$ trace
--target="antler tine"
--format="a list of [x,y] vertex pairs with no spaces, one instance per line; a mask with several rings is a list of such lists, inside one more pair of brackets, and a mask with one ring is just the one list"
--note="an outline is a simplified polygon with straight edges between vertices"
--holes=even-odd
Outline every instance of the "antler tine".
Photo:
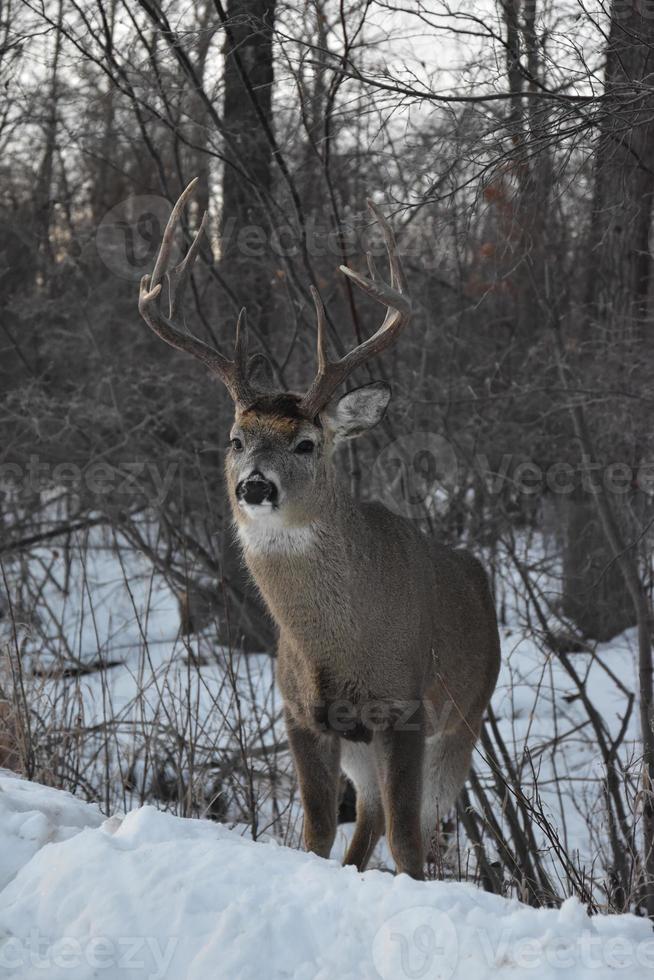
[[379,277],[375,261],[372,253],[368,252],[367,251],[366,256],[370,277],[375,282]]
[[174,206],[168,220],[157,257],[151,279],[151,288],[155,288],[161,281],[168,268],[169,261],[177,225],[186,202],[193,195],[200,177],[194,177],[182,192]]
[[369,209],[373,214],[378,222],[382,230],[389,259],[391,274],[391,286],[396,287],[400,293],[406,293],[406,283],[400,260],[397,251],[396,243],[393,231],[387,219],[372,200],[368,198],[367,203]]
[[[199,178],[195,177],[182,193],[173,208],[164,232],[152,276],[144,275],[141,280],[139,298],[139,311],[153,332],[172,347],[198,358],[223,382],[237,405],[245,405],[253,400],[255,393],[247,381],[247,351],[240,329],[244,316],[244,309],[240,313],[237,329],[236,355],[233,362],[213,348],[184,330],[179,330],[177,322],[177,310],[200,247],[201,237],[206,227],[207,215],[203,215],[200,227],[183,260],[170,271],[168,266],[176,229],[184,206],[196,188]],[[161,310],[162,281],[165,276],[169,281],[169,313],[166,317]]]
[[247,325],[247,317],[246,308],[242,307],[239,313],[237,321],[234,349],[234,361],[240,371],[245,374],[247,370],[248,340]]
[[312,418],[326,405],[335,389],[345,380],[354,369],[390,346],[410,321],[412,310],[410,299],[406,293],[406,284],[393,232],[389,223],[373,202],[368,200],[368,205],[381,227],[388,255],[391,277],[391,286],[376,278],[376,269],[372,256],[368,253],[368,263],[371,275],[369,279],[341,264],[340,269],[366,293],[387,306],[386,315],[381,325],[373,335],[337,361],[329,362],[326,351],[325,322],[324,308],[316,289],[311,287],[318,323],[318,370],[315,378],[300,404],[301,411]]
[[411,312],[411,305],[406,293],[406,283],[400,260],[397,251],[397,246],[393,232],[386,218],[372,201],[368,200],[368,206],[378,222],[382,230],[388,256],[391,275],[391,282],[390,286],[375,278],[376,267],[372,256],[369,252],[367,257],[372,279],[369,279],[341,264],[340,270],[350,278],[369,295],[388,306],[387,320],[401,311]]
[[318,372],[324,371],[328,361],[327,357],[326,342],[326,318],[325,309],[320,295],[316,287],[312,285],[310,289],[313,300],[316,313],[317,323],[317,350]]
[[200,247],[202,236],[205,230],[209,214],[205,211],[202,217],[200,226],[183,260],[167,274],[169,286],[169,319],[174,319],[177,313],[177,309],[183,297],[190,274]]

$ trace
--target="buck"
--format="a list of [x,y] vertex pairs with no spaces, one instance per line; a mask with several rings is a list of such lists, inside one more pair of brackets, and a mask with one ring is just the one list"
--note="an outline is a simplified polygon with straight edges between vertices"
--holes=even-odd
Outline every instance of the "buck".
[[[305,394],[273,391],[256,381],[256,355],[248,357],[244,309],[238,317],[234,355],[231,360],[187,332],[177,312],[206,221],[206,215],[182,263],[169,269],[172,243],[180,215],[195,186],[194,180],[181,195],[171,214],[152,273],[141,280],[139,311],[152,330],[172,347],[199,358],[226,387],[236,407],[225,466],[229,499],[245,562],[278,627],[277,682],[283,697],[285,720],[304,812],[304,842],[307,849],[328,858],[335,838],[341,768],[356,788],[356,825],[344,862],[363,870],[384,831],[398,871],[422,879],[431,835],[458,795],[467,775],[484,712],[495,685],[499,667],[499,641],[494,606],[484,570],[470,553],[450,549],[429,539],[414,523],[377,504],[354,500],[338,475],[332,456],[339,441],[359,436],[381,420],[391,396],[388,384],[375,382],[337,396],[335,391],[356,368],[394,343],[410,321],[411,306],[391,227],[373,203],[368,203],[384,235],[390,267],[390,285],[379,280],[372,265],[370,279],[342,265],[341,272],[388,309],[376,333],[337,361],[328,357],[325,310],[316,288],[311,289],[317,317],[317,374]],[[161,311],[163,280],[168,282],[168,314]]]

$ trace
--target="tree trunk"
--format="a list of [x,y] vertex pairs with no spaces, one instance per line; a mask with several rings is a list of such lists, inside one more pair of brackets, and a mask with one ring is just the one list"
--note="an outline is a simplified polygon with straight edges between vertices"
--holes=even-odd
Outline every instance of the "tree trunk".
[[587,337],[605,331],[611,341],[641,337],[647,312],[651,261],[649,246],[652,196],[654,189],[654,118],[649,80],[653,68],[654,20],[648,7],[633,0],[614,1],[606,56],[605,107],[595,159],[595,182],[586,290],[588,314]]
[[[651,259],[649,248],[652,195],[654,188],[654,125],[649,86],[641,92],[640,85],[651,74],[654,22],[647,9],[633,0],[613,4],[607,51],[603,117],[595,156],[594,189],[585,291],[584,341],[591,343],[590,351],[597,351],[600,344],[622,345],[625,353],[634,342],[641,342],[647,317]],[[595,503],[587,495],[583,501],[571,501],[566,534],[564,609],[587,634],[605,640],[636,621],[633,604],[623,576],[616,574],[614,556],[597,517]],[[616,499],[613,503],[619,525],[624,523],[622,503]]]
[[47,289],[50,281],[53,261],[52,243],[50,233],[53,208],[53,184],[54,162],[57,143],[59,92],[59,62],[62,42],[61,27],[63,15],[63,0],[59,0],[57,15],[57,29],[54,36],[54,47],[51,64],[51,71],[47,106],[45,112],[45,134],[43,154],[38,171],[34,196],[34,220],[39,252],[37,275],[40,280],[39,286]]
[[[604,536],[606,552],[621,572],[627,592],[631,600],[638,629],[638,655],[639,707],[642,747],[641,778],[638,806],[642,817],[640,828],[642,836],[641,869],[642,876],[639,885],[639,898],[649,917],[654,920],[654,675],[652,643],[652,629],[653,621],[651,605],[640,576],[635,546],[622,535],[613,500],[601,485],[591,498],[599,526]],[[587,459],[593,459],[593,445],[582,406],[572,400],[568,390],[568,406],[574,430],[583,455]],[[569,388],[563,361],[563,347],[560,336],[557,334],[557,363],[560,381],[564,390]]]
[[[265,333],[271,281],[269,200],[272,188],[272,147],[265,125],[271,126],[273,69],[272,31],[275,11],[275,0],[229,0],[226,20],[223,125],[228,141],[226,146],[222,188],[222,245],[221,274],[235,294],[246,298],[251,321],[257,325],[259,333]],[[256,229],[243,249],[245,229]]]
[[[272,147],[262,120],[272,127],[273,48],[271,44],[276,0],[229,0],[225,25],[223,129],[227,138],[222,186],[221,249],[220,275],[233,294],[247,304],[249,319],[262,337],[267,333],[273,269],[271,262],[269,204],[272,187]],[[272,638],[271,624],[245,571],[240,550],[228,523],[222,537],[221,556],[224,576],[236,586],[244,597],[241,613],[243,630]],[[248,240],[244,250],[243,242],[252,229],[256,229]],[[247,635],[245,644],[255,642]]]
[[[563,610],[577,625],[585,635],[602,642],[607,641],[635,623],[634,606],[619,566],[608,546],[595,503],[589,494],[582,490],[570,496],[562,498],[564,523],[566,530],[563,564]],[[628,539],[636,536],[627,531],[624,536]]]

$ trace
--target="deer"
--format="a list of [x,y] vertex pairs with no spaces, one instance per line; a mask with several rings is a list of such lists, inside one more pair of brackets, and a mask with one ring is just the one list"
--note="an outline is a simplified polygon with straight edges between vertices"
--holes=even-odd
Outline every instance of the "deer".
[[[451,548],[431,538],[411,520],[375,502],[354,499],[334,459],[337,444],[366,433],[382,420],[392,395],[389,384],[378,380],[338,395],[337,390],[355,370],[394,344],[410,323],[412,307],[392,228],[376,204],[367,202],[384,238],[390,271],[390,284],[380,279],[369,256],[370,277],[341,264],[339,271],[387,310],[377,331],[340,358],[329,358],[325,308],[317,288],[310,287],[317,321],[317,371],[306,392],[280,391],[260,378],[260,354],[249,355],[243,308],[237,319],[233,356],[228,357],[189,333],[178,310],[207,220],[206,213],[182,261],[170,269],[171,249],[180,217],[198,178],[188,185],[173,207],[151,275],[145,275],[140,283],[139,312],[153,332],[167,344],[200,360],[225,386],[235,407],[225,460],[226,487],[245,564],[277,627],[276,683],[282,695],[284,719],[304,816],[303,840],[306,850],[328,859],[336,837],[341,771],[352,781],[356,792],[356,823],[343,863],[363,872],[384,832],[398,873],[421,880],[437,823],[453,807],[466,779],[484,715],[495,686],[500,664],[500,645],[494,603],[484,568],[470,552]],[[168,282],[168,311],[162,309],[162,286]]]

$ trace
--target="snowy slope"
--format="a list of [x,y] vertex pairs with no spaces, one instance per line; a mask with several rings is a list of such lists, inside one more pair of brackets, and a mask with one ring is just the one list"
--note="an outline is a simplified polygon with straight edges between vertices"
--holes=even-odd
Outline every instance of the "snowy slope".
[[102,822],[97,810],[63,793],[0,774],[0,849],[4,879],[0,899],[0,976],[56,980],[139,977],[179,980],[346,980],[432,978],[571,978],[641,978],[654,972],[654,941],[648,922],[629,915],[588,918],[576,900],[568,900],[560,910],[537,910],[481,892],[469,884],[420,882],[375,871],[364,873],[271,843],[255,843],[215,823],[181,819],[148,807]]
[[100,827],[104,818],[97,808],[77,799],[69,793],[25,781],[5,770],[0,770],[0,890],[13,879],[16,874],[44,845],[63,841],[77,834],[86,827]]
[[[232,823],[252,820],[245,770],[252,773],[258,828],[292,845],[300,840],[301,812],[280,712],[281,699],[274,683],[273,662],[266,654],[245,656],[217,645],[214,625],[187,641],[180,636],[177,598],[145,557],[119,536],[95,527],[66,553],[59,547],[40,548],[29,571],[30,590],[22,583],[20,562],[14,568],[17,598],[30,628],[22,627],[21,661],[32,717],[37,769],[52,784],[74,787],[76,793],[101,800],[107,813],[152,801],[187,814],[211,814]],[[502,669],[492,703],[498,727],[523,794],[536,800],[583,879],[595,881],[595,897],[601,907],[608,899],[602,885],[614,864],[607,827],[605,766],[588,713],[560,658],[544,644],[533,604],[507,555],[497,558],[497,603],[502,612]],[[640,783],[637,648],[635,632],[631,629],[610,642],[569,656],[599,717],[608,742],[624,737],[616,756],[622,776],[625,811],[636,810]],[[528,535],[513,544],[536,586],[555,609],[560,588],[556,548],[549,550],[539,535]],[[473,877],[476,861],[463,833],[449,838],[443,857],[446,876],[456,877],[460,867]],[[533,826],[544,869],[565,894],[566,870],[540,825]],[[510,837],[510,823],[504,820],[485,751],[478,744],[473,760],[481,785],[489,791],[501,828]],[[101,662],[115,665],[75,677],[58,668]],[[383,839],[370,864],[374,867],[393,867]],[[341,824],[334,856],[344,853],[353,826]],[[489,858],[502,858],[487,838]],[[553,631],[562,625],[552,617]]]

